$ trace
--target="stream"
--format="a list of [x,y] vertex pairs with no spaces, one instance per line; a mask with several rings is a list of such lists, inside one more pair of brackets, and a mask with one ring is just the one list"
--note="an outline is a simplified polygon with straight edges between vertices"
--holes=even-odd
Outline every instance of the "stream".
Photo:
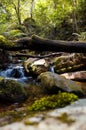
[[17,65],[19,64],[12,64],[5,70],[1,70],[0,72],[0,76],[5,77],[3,78],[15,80],[21,83],[24,83],[28,81],[31,77],[27,77],[25,74],[23,66],[21,64]]
[[[10,64],[8,68],[4,70],[1,70],[0,72],[0,76],[5,77],[3,78],[15,80],[21,83],[26,83],[31,79],[33,78],[31,77],[27,77],[25,74],[24,67],[20,64]],[[80,82],[74,81],[78,84],[83,88],[85,88],[86,86],[86,82]],[[54,73],[54,69],[52,65],[51,64],[49,71],[53,73]]]
[[[0,116],[0,126],[1,126],[12,123],[13,122],[15,122],[15,118],[17,118],[17,120],[23,119],[27,114],[28,116],[28,112],[27,109],[26,109],[28,105],[28,101],[27,101],[22,104],[17,103],[11,104],[0,104],[0,113],[2,113]],[[0,71],[0,76],[5,77],[3,78],[15,80],[19,82],[24,84],[25,83],[29,84],[28,83],[32,77],[27,77],[25,74],[25,72],[23,66],[20,64],[10,64],[10,65],[7,69],[3,70]],[[76,83],[80,85],[83,89],[86,93],[86,82],[77,82],[76,80]],[[50,67],[50,68],[49,72],[50,70],[53,74],[54,73],[54,69],[51,65]]]

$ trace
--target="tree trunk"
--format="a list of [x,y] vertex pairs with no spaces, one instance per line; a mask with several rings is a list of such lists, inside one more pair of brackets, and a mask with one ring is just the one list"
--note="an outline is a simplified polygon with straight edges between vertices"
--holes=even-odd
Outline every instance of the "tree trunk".
[[31,5],[30,14],[30,18],[33,19],[33,12],[34,4],[34,0],[31,0]]
[[74,53],[72,52],[79,53],[86,53],[86,42],[72,41],[68,41],[54,40],[44,39],[34,35],[34,36],[31,37],[33,38],[22,38],[16,41],[15,40],[15,45],[11,47],[7,46],[6,47],[2,45],[3,46],[0,46],[1,49],[12,51],[16,51],[26,49],[37,51],[45,51],[60,52],[65,52]]
[[21,20],[20,7],[20,0],[18,0],[17,2],[17,6],[14,2],[13,4],[16,14],[18,20],[18,24],[21,25]]

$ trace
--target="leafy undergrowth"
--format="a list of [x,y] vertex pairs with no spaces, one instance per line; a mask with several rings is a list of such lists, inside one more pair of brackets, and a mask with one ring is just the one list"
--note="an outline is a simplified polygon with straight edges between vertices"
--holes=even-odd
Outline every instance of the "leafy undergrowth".
[[36,100],[31,106],[30,105],[28,109],[31,111],[36,111],[40,110],[41,111],[51,109],[62,107],[66,106],[66,105],[70,104],[75,101],[78,100],[78,96],[75,95],[75,94],[64,92],[63,93],[59,92],[57,95],[47,96],[44,97],[38,100]]

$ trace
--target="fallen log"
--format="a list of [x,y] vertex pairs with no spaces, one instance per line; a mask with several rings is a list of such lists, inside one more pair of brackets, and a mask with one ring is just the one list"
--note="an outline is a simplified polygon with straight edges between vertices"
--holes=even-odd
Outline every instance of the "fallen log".
[[55,56],[61,56],[62,53],[53,53],[45,55],[33,55],[20,53],[18,53],[10,55],[13,57],[20,57],[33,58],[41,58],[39,59],[44,58]]
[[16,51],[26,49],[37,51],[45,51],[60,52],[65,52],[74,53],[72,52],[79,53],[86,53],[86,42],[74,41],[70,41],[54,40],[44,39],[39,37],[35,35],[33,36],[31,37],[33,38],[29,38],[25,37],[27,38],[22,38],[16,41],[15,42],[14,46],[8,47],[10,46],[7,46],[3,48],[3,46],[0,46],[0,48],[5,50],[12,51]]
[[74,41],[69,41],[55,40],[43,39],[37,36],[33,36],[32,39],[33,49],[40,51],[48,51],[59,52],[63,52],[74,53],[72,52],[81,53],[86,53],[86,42]]

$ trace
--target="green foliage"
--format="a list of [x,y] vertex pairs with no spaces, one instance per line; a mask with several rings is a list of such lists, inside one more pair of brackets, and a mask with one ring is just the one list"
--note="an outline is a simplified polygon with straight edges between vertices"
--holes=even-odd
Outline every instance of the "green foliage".
[[79,99],[78,98],[75,94],[64,92],[63,93],[59,92],[57,95],[47,96],[35,101],[32,105],[32,106],[29,107],[29,110],[34,111],[35,111],[42,110],[40,111],[51,109],[58,107],[63,107],[69,104],[70,104],[75,101]]
[[[40,27],[41,28],[39,36],[40,35],[41,35],[45,37],[54,38],[54,40],[56,36],[56,39],[60,39],[59,38],[58,34],[61,34],[57,31],[62,29],[61,28],[62,25],[61,25],[65,18],[67,18],[68,20],[69,15],[72,11],[72,5],[70,5],[70,3],[66,1],[59,0],[57,1],[53,0],[49,1],[50,0],[44,0],[43,2],[39,1],[38,2],[36,5],[34,12],[34,16],[36,20],[36,21]],[[67,27],[66,28],[64,31],[65,32],[62,32],[63,30],[60,32],[63,33],[68,32],[66,31]],[[60,35],[61,39],[63,38]]]
[[[77,26],[75,26],[76,23],[80,31],[85,32],[86,28],[85,23],[86,23],[85,16],[86,8],[86,4],[85,0],[79,0],[74,2],[73,0],[36,0],[38,1],[33,0],[33,4],[32,5],[32,0],[26,1],[28,0],[0,0],[0,23],[3,24],[7,24],[7,22],[15,23],[18,25],[21,25],[24,26],[25,20],[27,25],[25,25],[25,32],[29,34],[30,36],[35,33],[40,36],[49,38],[53,39],[57,39],[70,40],[74,38],[71,36],[75,29],[73,28]],[[1,26],[0,27],[0,32],[3,32],[5,28]],[[28,18],[32,20],[31,23],[26,21]],[[16,38],[20,38],[22,34],[18,34]],[[74,17],[74,12],[77,15],[75,16]],[[75,20],[76,18],[76,22],[75,24]],[[5,27],[8,28],[8,26]],[[32,18],[31,16],[32,13]],[[19,5],[18,3],[19,1]],[[22,24],[23,22],[23,25]]]
[[86,41],[86,32],[81,32],[80,34],[76,33],[73,34],[77,37],[77,39],[80,41]]
[[82,41],[86,41],[86,32],[81,32],[79,36],[79,40]]
[[6,38],[4,36],[0,35],[0,43],[6,43]]
[[3,35],[0,35],[0,46],[3,47],[10,47],[14,45],[14,43],[12,43],[12,42],[7,40]]

